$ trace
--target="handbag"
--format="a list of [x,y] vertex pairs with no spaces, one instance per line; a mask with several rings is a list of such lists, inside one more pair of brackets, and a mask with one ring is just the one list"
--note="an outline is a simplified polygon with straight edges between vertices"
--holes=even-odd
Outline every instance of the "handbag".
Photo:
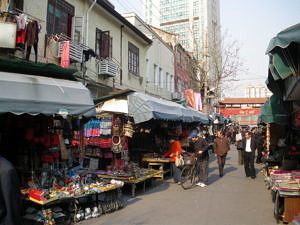
[[243,145],[242,141],[238,141],[237,144],[237,150],[243,150]]
[[175,165],[176,167],[180,167],[184,165],[184,160],[182,156],[181,155],[178,157],[176,157],[175,161]]

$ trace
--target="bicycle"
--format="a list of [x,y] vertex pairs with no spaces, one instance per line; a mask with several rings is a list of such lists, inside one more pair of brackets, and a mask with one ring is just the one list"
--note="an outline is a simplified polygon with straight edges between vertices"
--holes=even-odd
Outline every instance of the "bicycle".
[[192,188],[196,182],[196,178],[198,177],[198,167],[197,158],[193,156],[188,159],[184,159],[185,163],[184,162],[184,166],[181,172],[180,179],[182,188],[186,190]]

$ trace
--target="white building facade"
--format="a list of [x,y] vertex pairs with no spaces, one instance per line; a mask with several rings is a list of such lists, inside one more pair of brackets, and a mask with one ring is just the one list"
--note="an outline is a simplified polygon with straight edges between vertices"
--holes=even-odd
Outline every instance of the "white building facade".
[[259,98],[270,97],[272,95],[271,91],[268,90],[265,86],[261,85],[256,86],[252,85],[248,85],[245,90],[246,99],[247,98]]
[[145,61],[146,65],[146,78],[145,93],[146,93],[160,97],[170,100],[172,99],[172,92],[174,92],[174,58],[173,51],[173,47],[164,42],[162,38],[153,30],[140,18],[134,13],[130,13],[123,15],[126,19],[136,27],[142,31],[148,38],[152,40],[152,45],[148,49],[146,53],[146,57]]

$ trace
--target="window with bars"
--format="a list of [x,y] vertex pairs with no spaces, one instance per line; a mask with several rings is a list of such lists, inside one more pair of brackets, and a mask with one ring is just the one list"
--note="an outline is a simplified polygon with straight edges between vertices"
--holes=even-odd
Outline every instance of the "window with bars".
[[75,7],[63,0],[48,0],[47,17],[47,25],[46,29],[48,34],[64,34],[70,37],[71,37],[72,31],[72,20],[74,15]]
[[97,28],[96,27],[96,31],[95,48],[95,52],[98,58],[102,59],[107,58],[112,58],[112,37],[110,37],[110,32],[108,31],[103,31]]
[[128,71],[133,74],[138,76],[139,74],[139,48],[138,48],[130,42],[128,42]]

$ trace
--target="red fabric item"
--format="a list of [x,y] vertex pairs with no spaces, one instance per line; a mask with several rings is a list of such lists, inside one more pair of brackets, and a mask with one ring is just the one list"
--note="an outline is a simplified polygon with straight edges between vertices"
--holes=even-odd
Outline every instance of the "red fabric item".
[[185,90],[186,99],[191,107],[195,109],[196,109],[196,107],[194,95],[194,91],[191,89],[187,89],[189,90]]
[[33,140],[34,138],[34,130],[32,128],[28,128],[26,131],[25,139],[26,138],[28,140]]
[[51,146],[55,146],[59,145],[59,139],[58,135],[51,135]]
[[70,45],[69,41],[67,41],[62,44],[61,62],[61,67],[66,68],[68,68],[70,65]]
[[34,199],[39,201],[43,201],[48,200],[44,197],[45,193],[45,192],[35,189],[33,189],[29,191],[29,196]]
[[41,161],[45,163],[53,163],[54,162],[54,158],[53,155],[49,154],[46,154],[41,156]]
[[26,34],[25,29],[21,30],[16,32],[16,44],[25,44],[25,40]]

